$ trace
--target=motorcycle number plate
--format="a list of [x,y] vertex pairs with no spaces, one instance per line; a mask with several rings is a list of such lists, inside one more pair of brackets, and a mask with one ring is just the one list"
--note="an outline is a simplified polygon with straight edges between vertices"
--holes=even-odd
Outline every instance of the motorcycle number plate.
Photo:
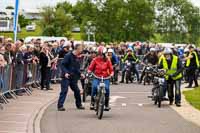
[[100,86],[101,87],[105,87],[105,84],[104,83],[100,83],[99,87]]
[[165,81],[165,79],[163,78],[159,78],[159,82],[162,83],[166,82]]

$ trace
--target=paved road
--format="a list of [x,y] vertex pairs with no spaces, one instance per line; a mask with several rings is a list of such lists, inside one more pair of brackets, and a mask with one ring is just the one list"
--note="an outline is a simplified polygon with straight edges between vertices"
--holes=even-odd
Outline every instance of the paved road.
[[177,114],[174,110],[170,108],[167,102],[163,105],[160,109],[153,105],[151,100],[146,97],[150,94],[151,86],[146,86],[134,84],[124,84],[115,86],[115,85],[111,86],[112,102],[112,110],[109,112],[105,112],[102,120],[98,120],[94,112],[89,110],[89,100],[86,104],[86,110],[75,110],[74,100],[72,95],[68,97],[66,104],[67,111],[61,112],[56,111],[56,104],[51,105],[46,111],[43,118],[41,122],[41,127],[42,133],[200,133],[200,127],[197,126],[187,121]]

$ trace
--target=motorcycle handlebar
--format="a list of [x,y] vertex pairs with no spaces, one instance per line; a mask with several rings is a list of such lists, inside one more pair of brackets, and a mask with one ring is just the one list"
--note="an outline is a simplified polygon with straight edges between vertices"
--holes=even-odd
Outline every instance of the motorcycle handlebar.
[[106,80],[111,78],[111,76],[106,77],[104,78],[105,77],[100,77],[96,75],[93,73],[92,74],[93,76],[98,79],[102,80]]

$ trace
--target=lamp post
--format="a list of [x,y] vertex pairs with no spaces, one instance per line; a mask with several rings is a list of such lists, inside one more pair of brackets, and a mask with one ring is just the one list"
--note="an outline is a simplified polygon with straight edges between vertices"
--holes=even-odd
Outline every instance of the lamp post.
[[93,41],[95,41],[95,33],[96,27],[94,26],[92,26],[92,22],[90,21],[88,21],[86,26],[85,27],[86,32],[88,39],[88,41],[91,41],[90,37],[92,37],[89,35],[93,35]]

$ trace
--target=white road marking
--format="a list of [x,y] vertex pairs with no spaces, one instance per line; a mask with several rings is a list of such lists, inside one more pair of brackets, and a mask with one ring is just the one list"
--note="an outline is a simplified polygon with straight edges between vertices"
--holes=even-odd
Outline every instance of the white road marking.
[[142,104],[138,104],[138,106],[142,107],[144,105]]
[[128,105],[126,103],[122,103],[122,107],[126,107]]
[[21,124],[26,125],[28,123],[24,122],[12,121],[0,121],[0,123],[8,123],[17,124]]
[[113,103],[117,101],[117,99],[123,99],[127,97],[117,96],[111,96],[110,99],[110,103]]
[[1,129],[0,133],[27,133],[25,131],[23,132],[19,131],[21,132],[11,131],[2,131]]

